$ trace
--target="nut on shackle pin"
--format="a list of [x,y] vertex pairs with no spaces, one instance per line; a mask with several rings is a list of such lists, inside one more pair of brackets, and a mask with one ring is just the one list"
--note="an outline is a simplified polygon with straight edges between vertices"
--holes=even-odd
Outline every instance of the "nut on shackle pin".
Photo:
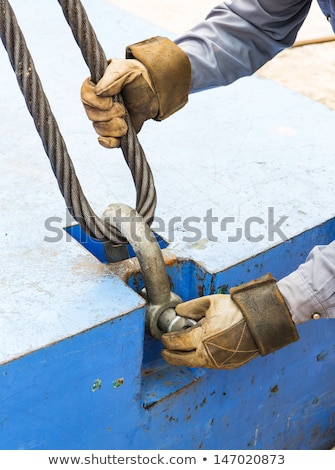
[[138,259],[144,279],[145,287],[142,292],[147,302],[146,311],[146,329],[152,336],[159,339],[163,333],[174,331],[179,331],[188,328],[196,323],[194,320],[178,316],[175,311],[175,307],[182,302],[181,298],[170,290],[170,285],[166,270],[164,261],[161,250],[153,233],[142,217],[135,209],[123,204],[110,204],[101,216],[105,223],[118,229],[120,233],[124,236],[132,247]]

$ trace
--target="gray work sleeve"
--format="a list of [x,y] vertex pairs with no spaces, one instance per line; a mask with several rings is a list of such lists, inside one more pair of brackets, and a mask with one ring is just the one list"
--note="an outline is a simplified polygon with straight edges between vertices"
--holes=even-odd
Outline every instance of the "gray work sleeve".
[[292,45],[301,26],[309,11],[311,0],[226,0],[217,6],[208,14],[207,18],[182,36],[174,41],[189,57],[192,69],[192,79],[191,92],[229,84],[241,77],[250,75],[286,47]]
[[278,281],[277,285],[284,298],[291,313],[295,324],[303,323],[313,318],[313,313],[318,313],[321,318],[335,318],[335,240],[328,245],[316,246],[309,254],[305,263],[301,264],[298,269],[282,279]]
[[[293,44],[297,34],[309,11],[311,0],[226,0],[214,8],[204,20],[174,42],[189,56],[192,69],[192,79],[191,92],[199,91],[208,88],[227,85],[241,77],[250,75],[282,50]],[[326,318],[335,318],[335,241],[326,246],[316,246],[310,253],[306,261],[295,271],[277,283],[278,287],[284,298],[292,315],[293,321],[297,324],[310,320],[316,312]]]

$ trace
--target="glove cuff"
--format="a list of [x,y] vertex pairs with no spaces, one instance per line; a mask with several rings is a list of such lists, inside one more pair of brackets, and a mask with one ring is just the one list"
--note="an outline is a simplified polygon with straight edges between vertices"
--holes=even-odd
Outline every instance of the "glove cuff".
[[276,281],[270,273],[260,278],[233,288],[230,291],[231,297],[241,310],[250,331],[259,349],[261,355],[266,355],[291,343],[300,339],[285,302],[276,284]]
[[129,46],[126,48],[126,59],[138,59],[147,69],[149,73],[158,98],[159,106],[158,115],[153,119],[158,120],[162,120],[166,118],[183,107],[187,103],[191,80],[191,65],[188,57],[177,45],[167,38],[159,37],[154,37]]

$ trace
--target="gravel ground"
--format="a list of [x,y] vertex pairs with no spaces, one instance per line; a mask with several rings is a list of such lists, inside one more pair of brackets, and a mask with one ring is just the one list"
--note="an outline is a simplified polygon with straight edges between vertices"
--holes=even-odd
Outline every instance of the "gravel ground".
[[[332,31],[330,24],[326,21],[316,2],[312,6],[310,14],[300,32],[297,39],[296,46],[282,52],[270,62],[257,72],[262,76],[276,81],[291,89],[325,105],[332,109],[335,109],[335,83],[334,79],[335,73],[335,36]],[[310,45],[300,46],[298,45],[307,41]]]

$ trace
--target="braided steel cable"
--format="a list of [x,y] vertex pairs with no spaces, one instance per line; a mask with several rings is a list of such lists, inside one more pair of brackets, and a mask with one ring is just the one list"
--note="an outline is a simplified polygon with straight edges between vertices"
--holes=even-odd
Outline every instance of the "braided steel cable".
[[[55,118],[52,112],[21,30],[19,26],[14,12],[8,0],[0,0],[0,33],[2,41],[7,52],[28,109],[33,118],[35,126],[40,136],[47,155],[68,209],[71,214],[88,235],[104,242],[125,243],[125,238],[121,236],[117,229],[105,224],[94,212],[87,201],[79,182],[72,162]],[[135,186],[138,191],[136,209],[143,217],[147,223],[151,223],[156,205],[156,196],[151,173],[142,150],[139,159],[135,153],[139,147],[134,143],[138,140],[129,131],[130,139],[123,138],[122,148],[132,155],[129,159],[125,158],[132,173]],[[84,24],[79,30],[87,29],[93,31],[93,28],[88,26],[82,7],[78,9],[78,2],[71,1],[71,6],[68,11],[73,10],[72,5],[77,5],[76,11],[80,11],[83,16],[74,15],[79,20],[79,16]],[[99,66],[99,74],[104,73],[102,69],[106,64],[101,61],[101,54],[94,53],[88,63]],[[93,36],[89,40],[85,39],[86,43],[92,46],[86,51],[95,51],[96,42],[91,40]],[[144,160],[146,164],[140,164],[137,160]],[[141,192],[141,184],[143,182],[144,191]]]
[[[136,209],[146,222],[150,225],[153,218],[156,205],[156,193],[153,178],[151,171],[128,114],[126,114],[125,118],[128,128],[127,135],[121,138],[121,148],[127,164],[131,171],[137,194]],[[103,75],[107,67],[108,63],[105,54],[92,26],[89,20],[86,12],[80,0],[58,0],[63,12],[64,16],[70,27],[73,35],[80,49],[84,59],[90,71],[92,82],[97,83]],[[123,104],[123,100],[121,95],[116,95],[115,101]]]

